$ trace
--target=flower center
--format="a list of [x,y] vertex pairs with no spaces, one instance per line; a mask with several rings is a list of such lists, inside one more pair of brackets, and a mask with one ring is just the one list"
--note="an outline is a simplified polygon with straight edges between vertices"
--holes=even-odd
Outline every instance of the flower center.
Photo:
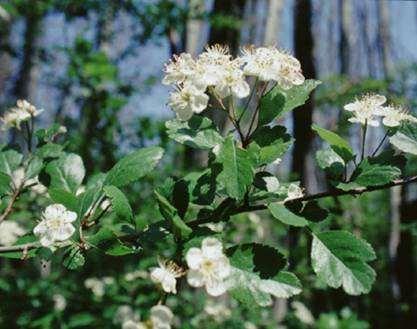
[[61,225],[62,221],[58,218],[53,218],[55,219],[51,219],[47,222],[47,226],[52,229],[58,229]]

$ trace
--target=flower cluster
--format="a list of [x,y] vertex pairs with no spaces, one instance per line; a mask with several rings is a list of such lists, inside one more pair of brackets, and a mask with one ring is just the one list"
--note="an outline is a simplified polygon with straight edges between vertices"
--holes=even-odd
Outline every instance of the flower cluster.
[[244,98],[250,95],[250,86],[246,80],[246,76],[253,76],[266,83],[273,81],[286,90],[292,86],[302,84],[305,80],[302,74],[300,63],[293,57],[272,47],[248,47],[242,50],[242,57],[232,58],[227,47],[214,45],[201,54],[195,59],[189,54],[183,53],[178,56],[174,56],[170,63],[166,65],[163,83],[167,85],[174,85],[176,90],[170,94],[170,99],[168,104],[176,114],[179,119],[185,121],[190,119],[194,113],[200,113],[207,108],[210,95],[220,101],[225,98],[231,96],[239,98]]
[[31,117],[35,117],[39,115],[43,110],[38,110],[36,107],[25,100],[18,100],[16,106],[9,111],[5,113],[3,117],[0,118],[4,125],[3,129],[6,129],[14,127],[21,130],[21,123],[30,120]]
[[34,234],[40,238],[40,242],[42,246],[47,247],[52,247],[58,241],[63,241],[67,240],[74,234],[75,230],[74,226],[72,224],[77,218],[77,213],[69,211],[61,204],[52,204],[45,209],[42,215],[42,219],[37,226],[33,229]]
[[231,272],[231,267],[228,258],[224,255],[221,242],[217,239],[208,237],[203,240],[201,248],[190,248],[186,255],[186,261],[189,268],[187,275],[187,282],[194,287],[200,287],[204,286],[208,294],[212,296],[218,296],[226,292],[226,288],[225,279],[228,278]]
[[375,127],[378,127],[380,123],[377,117],[382,117],[382,121],[383,125],[390,128],[399,126],[403,122],[417,122],[417,118],[410,115],[403,109],[401,107],[387,106],[383,106],[386,102],[386,96],[375,94],[367,94],[356,100],[355,101],[344,106],[345,111],[352,112],[353,116],[348,120],[353,123],[358,123]]

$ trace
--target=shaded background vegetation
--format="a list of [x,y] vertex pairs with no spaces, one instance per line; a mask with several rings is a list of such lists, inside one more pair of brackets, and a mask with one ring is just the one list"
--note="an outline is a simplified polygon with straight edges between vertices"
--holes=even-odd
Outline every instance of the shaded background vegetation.
[[[203,166],[206,156],[168,141],[164,133],[164,120],[173,115],[165,105],[168,93],[160,82],[163,64],[170,56],[185,51],[197,55],[206,44],[227,44],[235,55],[242,44],[275,44],[290,51],[301,61],[305,77],[322,79],[323,83],[312,100],[283,122],[292,130],[296,141],[291,153],[276,172],[281,179],[299,179],[309,192],[316,192],[327,188],[326,178],[315,171],[314,152],[319,146],[310,129],[312,122],[342,134],[359,148],[358,127],[344,126],[342,106],[360,93],[377,92],[387,95],[393,102],[402,104],[412,111],[416,111],[417,77],[417,5],[414,1],[328,0],[78,0],[1,0],[0,5],[0,113],[4,112],[21,97],[46,110],[42,126],[57,121],[68,128],[69,149],[81,155],[90,174],[111,168],[119,158],[130,150],[146,145],[159,144],[168,149],[168,157],[148,181],[134,186],[130,194],[131,204],[139,215],[135,221],[141,226],[158,219],[151,187],[160,185],[164,179]],[[262,242],[277,241],[290,257],[292,267],[305,276],[302,281],[310,283],[296,300],[303,302],[317,320],[312,325],[301,321],[292,301],[277,300],[271,310],[252,309],[247,310],[231,305],[231,315],[213,321],[204,311],[204,296],[184,292],[188,307],[174,298],[170,301],[184,328],[243,328],[251,323],[260,328],[276,328],[281,325],[290,328],[414,328],[417,321],[416,227],[417,211],[417,195],[415,185],[366,195],[357,198],[345,197],[324,200],[335,212],[323,225],[350,230],[368,239],[376,249],[378,259],[375,263],[378,279],[371,293],[365,296],[349,297],[339,290],[329,290],[308,271],[308,238],[292,228],[288,231],[262,214],[237,215],[230,230],[231,240],[244,241],[249,235]],[[132,281],[126,280],[125,274],[148,268],[147,255],[114,258],[98,254],[81,270],[75,273],[49,263],[47,271],[29,261],[9,262],[2,260],[0,264],[0,328],[118,328],[112,321],[118,305],[127,304],[147,310],[158,297],[151,284],[139,278]],[[109,285],[103,298],[98,298],[82,285],[86,278],[112,276],[116,282]],[[64,312],[53,311],[52,294],[60,292],[68,301]],[[16,135],[1,133],[1,142],[22,143]],[[369,143],[373,148],[383,132],[376,129],[371,132]],[[14,216],[30,217],[29,210],[23,209]],[[144,260],[138,265],[138,257]]]

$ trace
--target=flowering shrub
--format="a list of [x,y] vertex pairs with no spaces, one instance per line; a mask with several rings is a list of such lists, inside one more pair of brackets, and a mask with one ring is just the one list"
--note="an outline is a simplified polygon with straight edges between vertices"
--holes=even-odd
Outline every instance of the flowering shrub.
[[[87,177],[81,156],[66,151],[62,136],[67,129],[56,124],[48,128],[35,129],[36,118],[42,111],[23,100],[2,117],[4,129],[17,129],[25,142],[20,151],[4,145],[0,153],[0,194],[1,200],[0,231],[0,256],[24,259],[35,257],[46,260],[56,255],[62,255],[62,266],[72,270],[84,266],[92,249],[117,257],[145,253],[152,254],[154,261],[145,272],[130,273],[125,281],[146,280],[161,292],[159,302],[149,310],[149,316],[142,321],[127,304],[118,310],[115,319],[122,328],[169,328],[175,324],[173,312],[165,304],[168,293],[180,295],[186,286],[203,289],[210,296],[217,297],[227,293],[239,302],[251,305],[270,306],[274,297],[287,298],[302,293],[302,283],[289,268],[288,260],[278,247],[253,241],[231,245],[223,231],[237,214],[268,210],[273,219],[285,225],[305,230],[311,237],[311,268],[320,279],[332,288],[342,288],[347,294],[356,295],[370,292],[376,273],[369,264],[377,257],[370,244],[350,232],[339,230],[322,230],[320,224],[332,210],[322,208],[317,200],[330,196],[355,195],[417,181],[417,176],[406,177],[403,169],[407,154],[417,155],[417,119],[394,105],[388,105],[384,95],[366,95],[345,106],[345,110],[351,113],[350,123],[359,123],[362,130],[362,143],[358,152],[336,133],[314,125],[312,128],[327,145],[316,153],[317,164],[331,180],[330,190],[315,194],[307,194],[298,182],[282,182],[272,173],[294,141],[284,126],[278,125],[279,119],[306,102],[310,94],[321,82],[304,79],[299,62],[291,56],[274,48],[244,48],[241,57],[233,58],[225,47],[213,46],[195,58],[186,53],[175,57],[165,68],[163,83],[174,86],[168,103],[177,117],[166,122],[166,132],[172,140],[208,154],[208,164],[201,172],[192,172],[181,178],[169,178],[154,191],[161,217],[159,221],[138,225],[140,214],[135,215],[123,189],[155,171],[165,151],[157,146],[145,147],[125,156],[107,172]],[[14,222],[12,215],[17,203],[25,194],[34,194],[31,216],[23,223]],[[115,282],[112,278],[88,278],[84,285],[98,298],[102,298],[107,288]],[[370,150],[366,143],[367,130],[382,123],[387,131],[377,149]],[[211,118],[213,113],[225,116],[227,123],[221,130]],[[65,309],[67,304],[61,295],[55,295],[54,300],[57,309]]]

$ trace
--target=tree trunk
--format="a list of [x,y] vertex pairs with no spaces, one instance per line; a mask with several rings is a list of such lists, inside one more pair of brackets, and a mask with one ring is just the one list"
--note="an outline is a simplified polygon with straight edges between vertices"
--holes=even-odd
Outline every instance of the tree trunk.
[[[209,44],[221,44],[229,46],[232,54],[236,55],[238,51],[240,40],[240,30],[236,28],[232,28],[219,25],[212,25],[210,29]],[[243,18],[244,11],[246,0],[230,0],[226,1],[222,0],[215,0],[212,13],[219,15],[231,17],[239,21]]]
[[[292,157],[292,172],[296,174],[300,180],[302,185],[307,188],[311,188],[312,177],[309,177],[309,171],[307,165],[308,158],[313,136],[311,129],[314,105],[312,97],[304,105],[293,112],[293,122],[295,142]],[[304,75],[308,78],[316,78],[313,50],[314,50],[314,42],[312,32],[312,4],[310,0],[296,0],[294,11],[294,34],[295,56],[301,63]]]
[[280,25],[281,21],[280,21],[283,5],[283,0],[269,0],[268,8],[268,12],[264,37],[264,45],[275,45],[279,39]]

